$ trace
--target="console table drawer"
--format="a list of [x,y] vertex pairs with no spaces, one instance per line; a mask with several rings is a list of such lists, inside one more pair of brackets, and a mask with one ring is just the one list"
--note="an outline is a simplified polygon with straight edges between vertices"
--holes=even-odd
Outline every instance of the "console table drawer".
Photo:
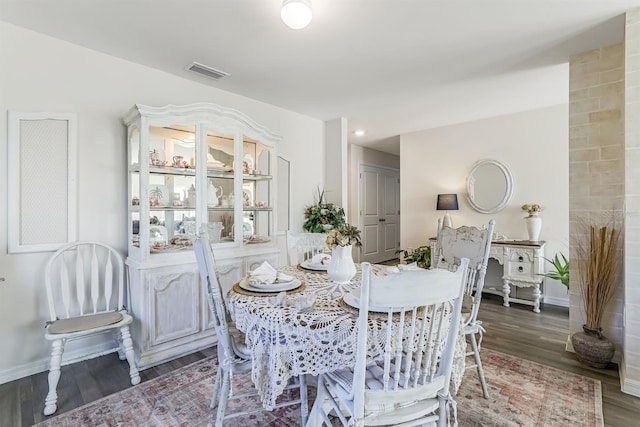
[[512,276],[521,276],[532,277],[536,273],[534,270],[534,266],[532,262],[523,262],[511,261],[507,263],[506,269],[506,275],[511,277]]

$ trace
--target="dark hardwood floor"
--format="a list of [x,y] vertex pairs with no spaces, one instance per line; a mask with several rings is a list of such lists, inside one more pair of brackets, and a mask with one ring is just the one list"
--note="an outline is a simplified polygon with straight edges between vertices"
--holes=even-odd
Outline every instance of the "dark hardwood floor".
[[[574,354],[564,351],[568,333],[568,308],[544,305],[541,314],[532,313],[531,307],[517,304],[507,308],[501,306],[501,298],[487,294],[483,299],[480,316],[487,331],[484,337],[483,346],[560,369],[598,379],[602,382],[603,405],[605,425],[627,427],[640,424],[640,399],[621,392],[617,366],[612,364],[606,369],[601,370],[589,368],[578,362]],[[63,367],[58,393],[59,397],[57,415],[123,389],[130,387],[127,364],[120,361],[116,353]],[[47,391],[47,372],[0,385],[0,427],[30,426],[44,419],[42,412]],[[143,382],[213,354],[216,349],[210,348],[140,372]]]

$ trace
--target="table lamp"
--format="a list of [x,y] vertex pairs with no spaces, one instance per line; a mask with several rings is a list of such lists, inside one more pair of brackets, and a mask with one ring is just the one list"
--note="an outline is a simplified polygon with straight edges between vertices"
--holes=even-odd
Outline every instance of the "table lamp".
[[446,210],[443,220],[442,225],[444,226],[453,227],[451,218],[449,212],[450,211],[459,209],[458,204],[457,194],[439,194],[437,198],[437,210]]

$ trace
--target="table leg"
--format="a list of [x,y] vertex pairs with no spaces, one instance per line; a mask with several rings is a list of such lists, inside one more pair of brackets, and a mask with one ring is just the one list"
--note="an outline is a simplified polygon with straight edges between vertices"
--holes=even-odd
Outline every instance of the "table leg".
[[540,289],[538,284],[536,284],[534,288],[533,294],[534,298],[534,306],[533,311],[536,313],[540,313],[540,302],[541,294]]
[[506,281],[504,281],[503,288],[502,287],[503,293],[503,306],[508,307],[510,306],[509,303],[510,287],[508,282]]

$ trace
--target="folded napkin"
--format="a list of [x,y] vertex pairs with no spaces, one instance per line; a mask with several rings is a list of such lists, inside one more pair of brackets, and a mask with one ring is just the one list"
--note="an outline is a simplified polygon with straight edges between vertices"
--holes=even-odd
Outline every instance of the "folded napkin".
[[257,286],[270,285],[276,283],[283,283],[292,281],[294,278],[286,274],[277,272],[269,263],[265,261],[257,268],[250,273],[248,278],[249,282],[252,286]]
[[277,276],[277,272],[269,263],[265,261],[260,266],[249,273],[249,283],[253,285],[259,284],[257,285],[271,284],[275,282]]
[[328,265],[331,259],[331,255],[327,254],[315,254],[312,258],[310,264],[313,265]]
[[417,262],[414,262],[410,264],[400,264],[398,265],[398,269],[404,271],[412,271],[421,270],[421,268],[417,266]]

